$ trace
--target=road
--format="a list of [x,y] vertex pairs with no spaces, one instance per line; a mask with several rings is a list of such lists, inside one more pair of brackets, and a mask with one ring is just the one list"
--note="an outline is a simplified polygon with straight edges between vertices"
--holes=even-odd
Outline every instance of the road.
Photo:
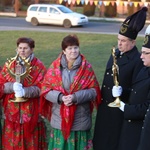
[[[89,24],[86,25],[82,27],[73,27],[68,29],[61,26],[45,25],[33,26],[29,23],[25,21],[25,18],[20,18],[4,17],[0,17],[0,31],[9,30],[28,30],[37,31],[54,32],[71,32],[84,33],[88,33],[105,34],[118,34],[118,33],[121,23],[111,22],[104,22],[100,21],[98,22],[90,21]],[[138,34],[141,36],[143,36],[146,27],[144,27],[142,31]]]

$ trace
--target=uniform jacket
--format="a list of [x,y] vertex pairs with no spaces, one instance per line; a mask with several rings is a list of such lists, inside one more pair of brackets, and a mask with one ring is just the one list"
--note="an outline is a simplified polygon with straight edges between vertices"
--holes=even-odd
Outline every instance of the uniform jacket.
[[[95,125],[94,138],[93,137],[94,150],[117,150],[120,132],[123,120],[123,112],[117,108],[112,108],[107,106],[109,103],[114,101],[114,99],[112,95],[112,88],[114,84],[112,71],[113,59],[111,55],[110,57],[107,64],[102,86],[102,104],[99,106],[96,119]],[[137,47],[134,47],[133,49],[127,52],[122,55],[119,54],[119,50],[116,50],[117,63],[119,68],[119,85],[122,86],[123,90],[122,96],[120,97],[122,101],[127,102],[128,98],[129,98],[130,88],[133,80],[134,80],[137,73],[140,69],[142,66],[142,62],[140,58],[140,54],[137,49]]]
[[[143,124],[143,121],[149,105],[150,101],[150,68],[143,67],[139,73],[136,79],[133,84],[129,100],[128,104],[125,105],[124,114],[124,120],[121,134],[120,141],[119,150],[137,150],[138,145]],[[141,149],[144,150],[146,149]]]
[[147,112],[145,116],[144,125],[143,125],[140,139],[139,145],[137,150],[150,150],[150,140],[149,142],[150,136],[150,104],[149,107],[147,110]]

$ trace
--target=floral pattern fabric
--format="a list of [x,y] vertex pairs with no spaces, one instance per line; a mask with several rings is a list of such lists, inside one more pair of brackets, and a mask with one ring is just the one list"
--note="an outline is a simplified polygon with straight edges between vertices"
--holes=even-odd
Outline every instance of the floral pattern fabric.
[[[0,90],[0,97],[2,100],[2,105],[4,110],[4,114],[5,116],[3,129],[2,136],[2,149],[5,150],[14,150],[12,149],[19,150],[45,150],[46,145],[46,141],[44,145],[43,145],[40,139],[44,138],[45,139],[44,131],[44,127],[43,122],[39,123],[39,97],[35,98],[28,98],[28,101],[20,103],[14,103],[9,100],[14,97],[14,93],[6,94],[4,92],[3,88],[5,83],[10,82],[15,82],[15,79],[10,75],[7,67],[6,64],[5,64],[0,74],[0,86],[3,90]],[[46,74],[46,69],[42,62],[38,59],[35,56],[32,61],[30,66],[32,67],[31,72],[30,72],[28,77],[24,79],[22,83],[24,87],[35,86],[39,86],[37,87],[41,88],[41,82],[43,79],[45,72]],[[11,64],[10,68],[13,72],[16,64],[16,60]]]
[[92,140],[92,136],[90,130],[88,131],[71,131],[69,138],[66,140],[64,140],[64,138],[62,134],[61,130],[56,129],[52,129],[50,133],[49,144],[48,150],[93,150]]
[[45,127],[43,122],[39,122],[36,126],[32,134],[33,135],[27,138],[24,138],[24,124],[20,124],[5,122],[4,124],[4,128],[2,134],[3,134],[2,145],[2,150],[47,150],[46,142]]
[[[42,84],[42,88],[41,93],[42,93],[41,98],[41,112],[46,116],[49,118],[51,113],[52,103],[46,100],[44,96],[51,90],[55,90],[59,91],[64,95],[72,94],[77,91],[85,89],[94,88],[95,88],[96,92],[97,92],[97,96],[95,100],[93,99],[90,104],[91,108],[91,113],[95,105],[97,106],[100,104],[101,100],[101,96],[99,84],[97,80],[94,72],[91,65],[85,58],[82,54],[81,56],[82,60],[82,63],[77,72],[71,85],[70,86],[70,93],[67,93],[63,87],[62,79],[61,74],[61,67],[60,69],[61,63],[61,56],[63,55],[60,55],[51,65],[47,72],[45,76]],[[64,136],[64,137],[66,141],[69,136],[74,119],[74,115],[76,110],[77,105],[65,106],[62,102],[60,109],[60,113],[62,120],[61,127],[62,133]]]

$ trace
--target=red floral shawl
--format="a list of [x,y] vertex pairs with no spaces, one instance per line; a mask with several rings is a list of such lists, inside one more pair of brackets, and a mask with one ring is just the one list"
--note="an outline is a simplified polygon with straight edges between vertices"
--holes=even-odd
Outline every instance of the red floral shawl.
[[[68,93],[64,90],[62,80],[60,67],[61,55],[50,65],[50,67],[45,76],[42,84],[41,97],[41,113],[47,117],[48,118],[50,118],[51,113],[52,103],[48,101],[46,101],[44,96],[51,90],[54,90],[61,91],[61,93],[65,95],[72,94],[77,91],[84,89],[93,88],[95,88],[97,92],[97,96],[95,101],[94,99],[91,103],[91,113],[94,105],[98,106],[99,103],[100,105],[101,99],[101,95],[99,85],[93,70],[90,64],[88,63],[83,55],[81,55],[82,59],[82,63],[79,69],[74,77],[74,80],[70,87],[70,93]],[[63,118],[62,120],[61,127],[63,135],[65,139],[65,140],[69,137],[72,125],[74,120],[74,116],[77,105],[66,106],[63,104],[61,104],[60,111],[61,118]]]
[[[31,133],[32,132],[38,121],[39,107],[39,98],[28,98],[30,99],[26,102],[20,103],[14,103],[9,101],[10,98],[14,98],[14,93],[8,94],[4,94],[3,88],[5,83],[10,82],[15,82],[15,79],[10,76],[12,75],[8,74],[8,73],[6,65],[5,64],[0,74],[0,85],[1,89],[0,93],[0,97],[3,101],[4,112],[6,117],[6,120],[4,121],[8,121],[10,123],[16,123],[16,126],[18,123],[18,128],[20,123],[20,118],[22,118],[26,133],[25,133],[26,135]],[[34,57],[31,63],[32,70],[31,71],[30,75],[32,78],[32,80],[28,80],[28,78],[25,78],[23,82],[23,86],[25,87],[32,86],[39,86],[37,87],[41,88],[41,82],[43,78],[45,73],[46,73],[46,69],[42,62],[38,59]],[[14,73],[14,70],[16,62],[13,62],[11,66],[11,69]],[[31,132],[29,132],[30,130]]]

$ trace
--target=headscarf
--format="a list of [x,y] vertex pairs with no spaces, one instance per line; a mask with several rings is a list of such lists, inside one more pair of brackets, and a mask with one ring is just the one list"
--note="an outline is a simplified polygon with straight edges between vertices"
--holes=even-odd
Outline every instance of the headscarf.
[[[82,61],[82,63],[79,69],[74,77],[72,84],[70,86],[70,93],[67,92],[63,87],[61,72],[61,67],[60,69],[61,63],[61,59],[62,55],[59,55],[59,56],[50,66],[44,78],[42,85],[40,106],[41,108],[40,110],[42,114],[43,115],[48,118],[50,119],[51,115],[51,109],[53,104],[45,99],[45,95],[51,90],[55,90],[59,91],[64,95],[72,94],[76,92],[77,91],[85,89],[93,88],[95,89],[97,94],[96,99],[94,99],[90,102],[91,114],[95,105],[96,107],[100,104],[101,100],[101,94],[99,84],[97,80],[94,72],[91,65],[88,62],[83,55],[81,55]],[[74,104],[70,106],[67,106],[62,103],[60,109],[60,115],[62,119],[63,117],[61,124],[61,129],[65,140],[67,140],[70,134],[71,128],[73,124],[75,111],[77,107],[78,106]]]
[[[0,87],[2,87],[2,89],[0,92],[0,97],[3,101],[4,112],[6,117],[6,121],[13,124],[14,123],[20,127],[20,123],[24,124],[25,133],[23,134],[27,134],[24,136],[30,136],[30,134],[34,129],[38,121],[39,107],[39,97],[35,98],[28,98],[28,101],[20,103],[16,103],[10,102],[10,99],[14,98],[14,93],[10,93],[5,94],[4,91],[4,84],[8,82],[15,82],[15,79],[10,75],[6,64],[5,64],[0,74]],[[46,69],[42,62],[38,59],[35,57],[34,57],[30,65],[32,67],[31,71],[28,76],[24,79],[22,84],[23,84],[24,87],[35,86],[39,86],[37,87],[41,88],[41,82],[45,73],[46,73]],[[10,69],[13,72],[15,72],[16,61],[15,61],[11,64]]]

